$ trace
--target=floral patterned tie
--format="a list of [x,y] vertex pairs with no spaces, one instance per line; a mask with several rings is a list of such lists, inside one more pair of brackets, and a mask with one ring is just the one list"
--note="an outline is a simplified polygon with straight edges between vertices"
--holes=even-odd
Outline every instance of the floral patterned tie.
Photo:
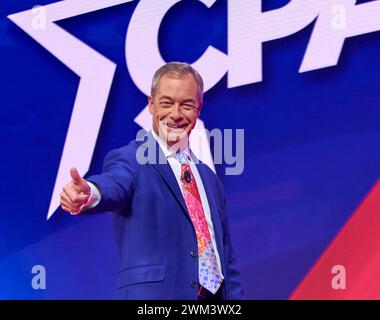
[[211,238],[197,185],[185,155],[177,151],[176,158],[181,164],[181,180],[185,201],[194,227],[196,232],[198,246],[199,266],[199,282],[202,287],[215,294],[223,281],[223,277],[221,273],[218,265],[214,247]]

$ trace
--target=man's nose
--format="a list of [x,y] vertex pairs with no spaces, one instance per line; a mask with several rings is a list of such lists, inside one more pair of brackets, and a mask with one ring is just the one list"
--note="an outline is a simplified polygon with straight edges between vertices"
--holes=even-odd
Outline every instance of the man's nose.
[[183,116],[182,113],[181,106],[179,104],[175,104],[173,107],[173,109],[170,115],[173,120],[177,121],[181,120]]

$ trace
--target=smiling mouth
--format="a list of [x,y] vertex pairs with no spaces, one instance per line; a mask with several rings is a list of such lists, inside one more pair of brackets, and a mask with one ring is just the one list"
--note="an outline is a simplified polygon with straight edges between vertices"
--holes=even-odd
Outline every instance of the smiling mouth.
[[174,129],[182,129],[186,127],[186,125],[184,124],[173,124],[167,123],[167,127]]

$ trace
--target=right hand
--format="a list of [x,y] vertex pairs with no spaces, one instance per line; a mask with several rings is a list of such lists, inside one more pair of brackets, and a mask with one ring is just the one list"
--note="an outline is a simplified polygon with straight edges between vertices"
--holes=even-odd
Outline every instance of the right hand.
[[91,192],[90,188],[85,179],[82,178],[75,167],[70,169],[72,181],[64,186],[63,190],[60,194],[60,201],[62,209],[70,213],[75,214],[79,214],[81,211],[83,203],[84,204],[90,199]]

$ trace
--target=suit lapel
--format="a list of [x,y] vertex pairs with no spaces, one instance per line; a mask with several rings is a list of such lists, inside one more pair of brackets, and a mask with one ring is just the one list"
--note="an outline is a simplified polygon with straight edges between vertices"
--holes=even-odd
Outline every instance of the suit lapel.
[[[159,146],[157,142],[154,138],[151,133],[147,133],[150,135],[149,139],[153,139],[155,143],[154,146],[156,149],[156,161],[151,164],[155,170],[157,170],[172,193],[181,207],[184,212],[191,221],[191,219],[181,191],[175,176],[168,162],[162,164],[162,160],[166,158],[164,154]],[[161,163],[160,161],[161,158]]]
[[190,218],[183,196],[173,172],[171,169],[169,164],[152,164],[152,165],[159,173],[172,193],[173,194],[183,210],[187,215]]

